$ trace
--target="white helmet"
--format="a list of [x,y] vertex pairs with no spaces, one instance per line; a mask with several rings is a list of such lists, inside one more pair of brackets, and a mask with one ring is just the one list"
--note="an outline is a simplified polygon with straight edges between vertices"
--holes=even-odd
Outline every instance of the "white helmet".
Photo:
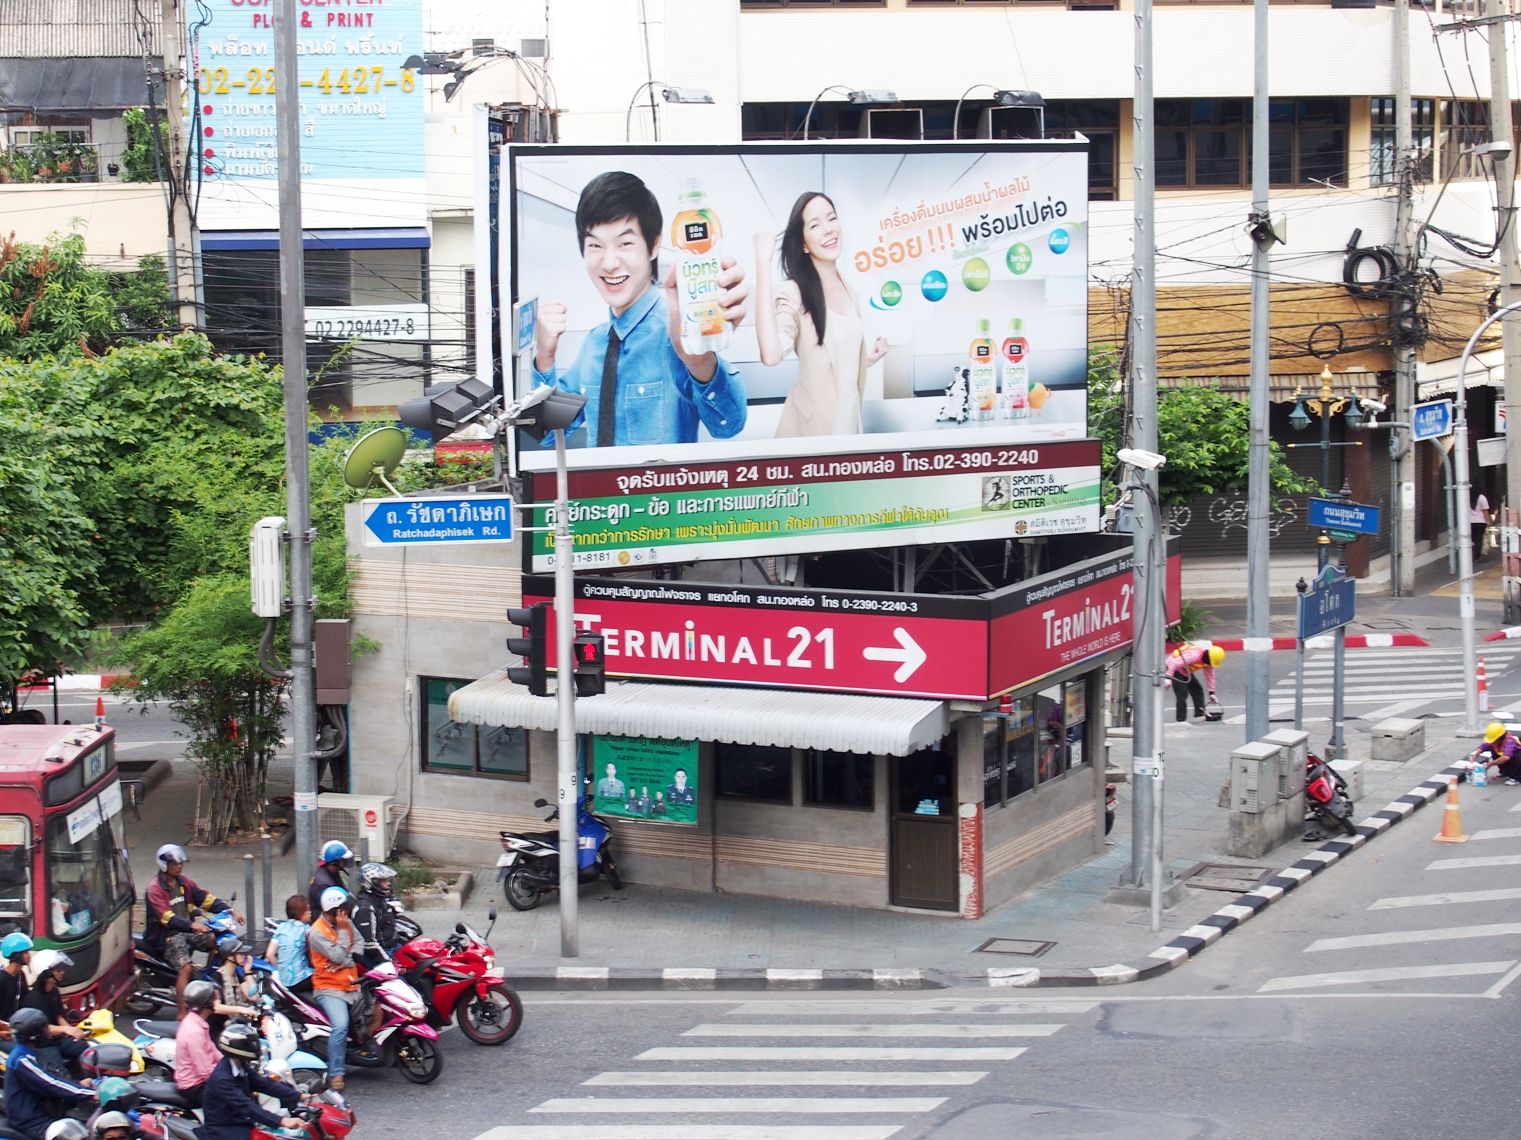
[[161,872],[167,872],[169,862],[184,864],[188,861],[187,855],[181,846],[173,844],[164,844],[156,852],[157,865]]
[[323,890],[320,897],[320,903],[324,913],[342,907],[350,898],[349,894],[343,887],[332,886]]
[[74,964],[72,959],[64,952],[54,949],[45,949],[34,953],[32,961],[34,976],[40,976],[57,967],[68,967]]

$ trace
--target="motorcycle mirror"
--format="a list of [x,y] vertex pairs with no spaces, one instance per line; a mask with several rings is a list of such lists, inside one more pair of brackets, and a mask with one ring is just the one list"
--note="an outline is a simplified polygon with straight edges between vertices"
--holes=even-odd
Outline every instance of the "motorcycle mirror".
[[467,933],[465,925],[463,922],[458,922],[455,927],[455,933],[462,935]]
[[229,897],[228,901],[231,903],[235,903],[237,900],[237,892],[238,891],[234,890]]
[[540,797],[533,802],[533,807],[542,808],[548,805],[548,801]]
[[497,920],[498,914],[496,906],[493,904],[488,909],[487,915],[489,921],[493,923]]

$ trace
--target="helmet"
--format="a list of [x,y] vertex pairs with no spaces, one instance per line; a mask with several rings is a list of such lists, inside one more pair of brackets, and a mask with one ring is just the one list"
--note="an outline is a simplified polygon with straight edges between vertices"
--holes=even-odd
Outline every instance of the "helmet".
[[183,996],[186,1007],[191,1010],[206,1009],[212,1008],[215,1004],[217,992],[216,986],[209,982],[201,980],[197,980],[189,983],[185,988]]
[[158,849],[156,853],[157,863],[160,871],[167,871],[169,862],[184,864],[189,861],[183,848],[174,844],[165,844]]
[[49,1125],[45,1133],[46,1140],[90,1140],[90,1132],[82,1122],[73,1118],[64,1118],[55,1121]]
[[105,1132],[115,1129],[127,1129],[129,1133],[133,1127],[131,1120],[125,1113],[118,1111],[109,1111],[101,1114],[95,1121],[94,1130],[97,1137],[102,1136]]
[[241,936],[236,933],[227,933],[218,938],[216,942],[217,952],[225,959],[239,953],[254,953],[254,947],[249,943],[243,940]]
[[352,858],[354,853],[342,842],[337,840],[331,840],[322,847],[319,863],[328,864]]
[[15,1042],[25,1045],[36,1046],[44,1043],[49,1036],[47,1015],[41,1010],[31,1007],[23,1007],[15,1012],[9,1022]]
[[1210,665],[1217,667],[1222,663],[1226,655],[1224,649],[1218,646],[1211,646],[1207,654],[1207,658]]
[[97,1082],[96,1089],[99,1102],[103,1109],[118,1108],[130,1108],[140,1100],[140,1092],[125,1078],[111,1076],[103,1078]]
[[218,1044],[222,1052],[230,1056],[248,1060],[258,1060],[260,1056],[260,1038],[250,1025],[238,1022],[231,1022],[224,1028],[218,1040]]
[[15,931],[0,939],[0,956],[9,959],[32,950],[34,943],[30,937],[19,931]]
[[1494,743],[1500,740],[1506,733],[1506,727],[1497,721],[1488,725],[1484,734],[1484,739],[1486,743]]
[[73,966],[73,960],[64,952],[53,949],[45,949],[35,953],[32,962],[34,976],[39,976],[55,968]]
[[324,889],[320,897],[320,902],[324,913],[342,907],[350,898],[349,893],[341,887],[334,886]]
[[382,895],[389,895],[391,888],[391,883],[396,877],[396,870],[382,863],[365,863],[360,870],[360,879],[364,889]]

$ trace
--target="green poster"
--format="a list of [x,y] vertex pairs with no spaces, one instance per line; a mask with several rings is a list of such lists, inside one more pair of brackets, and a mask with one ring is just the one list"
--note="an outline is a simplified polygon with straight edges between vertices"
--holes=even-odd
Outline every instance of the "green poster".
[[665,739],[596,736],[593,748],[593,811],[598,814],[625,818],[682,823],[697,823],[697,742]]

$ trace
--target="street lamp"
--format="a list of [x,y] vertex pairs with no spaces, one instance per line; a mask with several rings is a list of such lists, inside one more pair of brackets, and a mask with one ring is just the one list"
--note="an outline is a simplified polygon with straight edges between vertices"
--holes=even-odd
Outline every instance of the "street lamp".
[[[660,81],[651,80],[640,85],[633,94],[626,115],[626,142],[631,141],[631,120],[632,112],[641,95],[656,88],[661,88],[661,96],[665,102],[681,104],[714,104],[715,100],[708,90],[696,88],[681,88],[668,85]],[[654,141],[659,142],[659,123],[652,95],[651,107]]]
[[471,59],[464,59],[464,49],[450,53],[428,52],[409,56],[402,65],[404,70],[411,70],[423,75],[451,75],[455,77],[443,87],[443,93],[446,103],[450,101],[469,76],[492,62],[503,59],[513,60],[527,77],[543,108],[548,111],[552,106],[549,76],[543,67],[524,59],[519,53],[492,45],[487,41],[471,49]]
[[[1320,376],[1320,391],[1309,398],[1297,387],[1294,395],[1295,405],[1289,416],[1290,425],[1297,431],[1307,430],[1312,421],[1307,406],[1321,422],[1321,438],[1318,443],[1285,445],[1291,448],[1309,447],[1321,449],[1321,468],[1320,483],[1323,493],[1330,495],[1330,448],[1340,446],[1361,446],[1361,441],[1332,442],[1330,438],[1331,417],[1344,411],[1348,427],[1356,431],[1364,425],[1364,415],[1354,390],[1345,398],[1337,398],[1331,387],[1333,378],[1329,365],[1325,365]],[[1319,566],[1325,567],[1328,551],[1322,547]]]
[[959,114],[966,97],[974,91],[983,88],[994,91],[993,99],[994,105],[1001,107],[1044,107],[1044,100],[1037,92],[1031,91],[992,88],[992,84],[978,83],[968,87],[957,100],[953,114],[953,140],[959,140]]
[[893,105],[901,102],[895,92],[887,89],[870,89],[850,90],[840,85],[830,85],[820,91],[809,104],[803,125],[803,141],[808,141],[811,117],[820,99],[826,94],[833,91],[844,92],[849,103],[856,106]]

